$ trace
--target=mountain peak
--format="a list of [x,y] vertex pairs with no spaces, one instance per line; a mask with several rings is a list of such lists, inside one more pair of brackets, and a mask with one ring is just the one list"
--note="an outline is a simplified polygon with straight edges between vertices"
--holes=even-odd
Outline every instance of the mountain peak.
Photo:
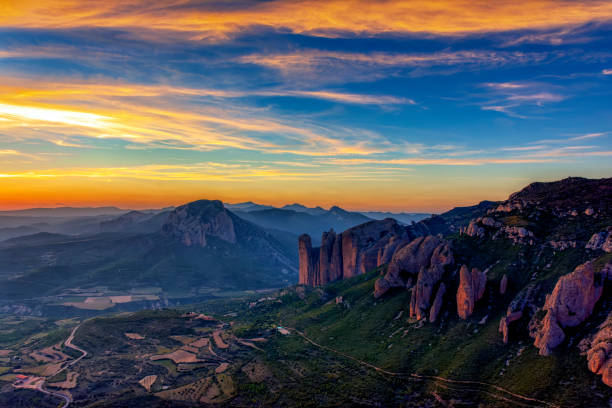
[[234,222],[231,215],[232,213],[225,209],[222,202],[218,200],[199,200],[178,207],[169,214],[168,218],[162,228],[162,232],[166,235],[177,239],[187,246],[197,245],[205,248],[208,244],[207,237],[213,236],[230,243],[236,243],[236,233],[234,227]]

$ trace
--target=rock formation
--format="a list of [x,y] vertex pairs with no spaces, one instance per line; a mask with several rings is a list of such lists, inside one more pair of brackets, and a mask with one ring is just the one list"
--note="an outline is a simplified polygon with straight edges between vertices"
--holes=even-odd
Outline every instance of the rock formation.
[[470,272],[467,266],[463,265],[460,270],[460,281],[457,293],[457,311],[460,318],[465,319],[472,315],[476,302],[481,299],[484,294],[487,279],[486,274],[475,268]]
[[543,310],[545,314],[543,318],[536,314],[530,323],[530,334],[535,340],[534,344],[540,351],[540,355],[547,355],[565,339],[564,327],[575,327],[587,319],[591,314],[596,303],[602,295],[603,289],[603,278],[601,273],[596,273],[591,261],[576,267],[574,271],[560,278],[551,294],[547,296]]
[[319,264],[319,253],[312,250],[311,238],[306,234],[304,234],[299,237],[298,241],[299,263],[299,283],[310,286],[318,286],[320,283]]
[[506,274],[504,274],[500,282],[500,290],[499,288],[500,294],[504,295],[505,294],[507,289],[508,279]]
[[443,300],[446,290],[444,283],[442,282],[437,290],[436,295],[430,310],[429,317],[429,322],[435,322],[441,310]]
[[321,247],[312,248],[310,236],[305,234],[299,237],[299,250],[300,262],[299,283],[311,286],[319,286],[338,280],[348,278],[365,273],[387,262],[391,259],[396,248],[408,238],[408,232],[393,219],[367,222],[336,235],[333,230],[322,234]]
[[531,284],[518,293],[516,297],[511,302],[507,310],[506,315],[500,319],[499,330],[503,337],[503,342],[508,343],[509,338],[510,324],[522,318],[525,312],[525,310],[530,308],[533,312],[536,308],[533,303],[533,302],[539,286],[534,284]]
[[170,213],[165,223],[162,227],[162,232],[167,235],[179,239],[185,246],[196,246],[207,247],[207,237],[215,237],[230,243],[236,243],[236,234],[233,221],[231,217],[221,201],[200,200],[179,207]]
[[415,283],[417,288],[416,296],[420,311],[419,316],[424,317],[423,313],[428,307],[434,285],[440,280],[445,266],[450,265],[455,262],[448,242],[435,236],[427,236],[419,237],[400,247],[396,250],[389,264],[386,275],[376,281],[374,297],[378,298],[391,288],[396,287],[411,288]]
[[589,370],[594,373],[602,376],[602,381],[611,388],[612,386],[612,312],[610,312],[606,320],[598,328],[599,330],[592,337],[584,339],[579,345],[580,349],[586,354]]
[[612,252],[612,227],[608,227],[605,231],[593,234],[589,241],[587,242],[586,247],[587,249],[598,250],[600,249],[608,253]]
[[482,238],[489,232],[494,240],[500,237],[504,237],[510,239],[515,243],[534,245],[534,236],[533,232],[523,227],[517,226],[511,226],[505,225],[491,217],[480,217],[470,221],[469,225],[463,230],[461,232],[469,236]]
[[507,344],[509,340],[509,325],[513,322],[519,320],[523,315],[523,311],[518,311],[516,312],[508,312],[506,316],[503,316],[500,320],[499,331],[502,335],[504,344]]
[[474,237],[483,237],[485,233],[485,229],[480,226],[479,226],[477,221],[475,220],[471,220],[465,232],[468,235]]

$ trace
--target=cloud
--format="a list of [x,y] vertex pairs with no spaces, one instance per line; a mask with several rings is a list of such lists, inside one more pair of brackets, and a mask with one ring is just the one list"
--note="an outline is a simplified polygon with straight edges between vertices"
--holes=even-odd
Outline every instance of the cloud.
[[293,1],[281,0],[262,2],[237,2],[229,3],[183,0],[167,3],[151,2],[147,0],[83,2],[75,0],[41,0],[16,2],[4,5],[0,25],[4,27],[64,29],[89,27],[122,29],[139,35],[152,37],[150,31],[167,32],[166,37],[181,37],[193,40],[211,40],[220,41],[259,27],[293,33],[329,37],[337,37],[353,35],[372,36],[401,34],[458,36],[482,33],[522,30],[543,30],[559,27],[582,25],[591,22],[609,21],[612,17],[612,5],[609,1],[597,0],[586,2],[539,0],[527,2],[468,0],[426,1],[428,0],[371,2],[366,0]]
[[[376,77],[388,75],[387,70],[408,69],[415,70],[420,68],[473,66],[496,67],[505,65],[534,63],[545,60],[549,55],[545,53],[532,53],[484,50],[447,51],[423,53],[398,53],[376,52],[365,53],[330,51],[311,49],[307,49],[289,53],[252,54],[239,57],[238,62],[258,65],[279,71],[286,76],[291,75],[294,79],[304,75],[316,75],[317,79],[325,81],[327,76],[363,76],[370,75]],[[428,73],[422,71],[415,74],[423,75]]]
[[244,163],[205,162],[190,164],[154,164],[113,167],[75,167],[53,168],[15,172],[7,172],[0,174],[1,178],[32,179],[65,178],[122,179],[130,179],[164,181],[250,182],[256,180],[288,181],[307,180],[317,181],[322,179],[331,178],[338,180],[362,180],[367,181],[374,177],[385,177],[398,176],[406,173],[406,169],[372,167],[367,167],[348,172],[340,168],[332,168],[320,165],[300,166],[280,162]]
[[529,116],[524,113],[526,108],[531,108],[530,113],[535,106],[536,108],[545,106],[544,105],[563,101],[569,97],[560,93],[551,85],[545,83],[535,82],[526,83],[514,82],[505,82],[501,83],[489,83],[483,84],[489,91],[479,96],[484,100],[479,103],[482,110],[494,111],[503,113],[509,116],[525,119]]
[[268,92],[253,92],[252,95],[289,96],[295,96],[311,98],[351,104],[366,105],[383,105],[406,104],[416,104],[416,102],[412,99],[400,97],[388,96],[369,95],[337,92],[329,91],[272,91]]
[[612,69],[603,69],[602,72],[603,75],[612,75]]
[[41,138],[61,146],[78,147],[61,135],[71,134],[94,139],[120,139],[128,142],[131,147],[154,147],[201,150],[213,150],[229,148],[275,153],[288,153],[304,156],[319,156],[380,153],[390,151],[398,146],[373,132],[322,125],[306,119],[272,114],[268,109],[249,107],[242,103],[232,103],[231,99],[255,95],[305,97],[364,104],[412,103],[408,99],[327,91],[232,91],[121,84],[37,82],[20,81],[5,77],[0,79],[0,129],[9,130],[12,137],[24,139]]
[[590,139],[602,137],[608,134],[608,132],[598,132],[596,133],[591,133],[583,135],[570,138],[569,140],[577,141],[580,140]]

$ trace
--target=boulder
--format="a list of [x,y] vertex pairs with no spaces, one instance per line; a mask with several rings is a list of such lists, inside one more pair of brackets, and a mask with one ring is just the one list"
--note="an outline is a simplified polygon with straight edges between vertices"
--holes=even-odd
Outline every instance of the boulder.
[[562,327],[573,327],[583,322],[592,312],[596,302],[599,300],[603,291],[603,283],[600,274],[595,274],[594,266],[590,261],[575,268],[573,272],[560,278],[551,294],[547,298],[543,309],[549,311],[556,319]]
[[374,297],[378,298],[388,291],[391,287],[391,286],[387,280],[383,278],[382,278],[375,280]]
[[460,318],[465,319],[472,315],[476,302],[481,299],[484,294],[486,283],[486,274],[475,268],[470,272],[467,266],[463,265],[460,270],[460,283],[457,292],[457,310]]
[[534,346],[539,349],[539,355],[550,355],[552,350],[563,342],[565,338],[565,334],[552,314],[546,313],[542,321],[532,320],[529,327],[530,331],[530,335],[534,338]]

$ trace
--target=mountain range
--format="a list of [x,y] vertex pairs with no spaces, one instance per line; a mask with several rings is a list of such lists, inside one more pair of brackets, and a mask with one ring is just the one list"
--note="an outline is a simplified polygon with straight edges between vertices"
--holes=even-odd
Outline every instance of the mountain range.
[[[243,207],[232,210],[220,201],[199,200],[163,212],[131,211],[100,222],[105,231],[77,236],[45,232],[10,239],[0,243],[0,321],[10,329],[0,329],[0,344],[10,377],[0,376],[0,386],[22,374],[39,376],[50,387],[69,387],[75,406],[193,407],[211,403],[232,406],[362,406],[605,407],[612,399],[612,179],[573,178],[547,183],[532,183],[502,201],[485,201],[406,224],[392,218],[375,220],[334,208],[310,214],[303,210]],[[345,229],[324,229],[317,244],[308,234],[297,235],[277,228],[283,219],[364,220]],[[0,405],[24,406],[19,398],[36,398],[35,389],[0,392]],[[55,374],[75,353],[68,339],[88,354],[64,374]],[[53,406],[57,393],[41,398],[41,406]]]

